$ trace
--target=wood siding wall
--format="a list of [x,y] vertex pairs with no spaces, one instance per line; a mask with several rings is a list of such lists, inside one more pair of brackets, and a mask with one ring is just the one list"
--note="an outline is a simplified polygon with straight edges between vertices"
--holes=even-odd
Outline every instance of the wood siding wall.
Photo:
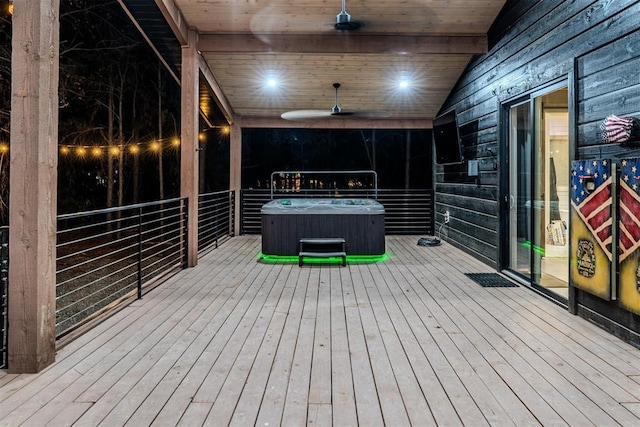
[[[534,1],[508,1],[489,32],[490,49],[487,54],[473,58],[440,112],[456,109],[463,141],[465,159],[479,159],[480,175],[479,179],[466,177],[467,164],[436,167],[435,206],[436,229],[442,220],[444,211],[449,210],[452,216],[446,239],[492,266],[500,268],[500,184],[500,164],[507,156],[500,153],[500,113],[502,104],[558,81],[565,81],[569,87],[571,155],[575,159],[638,157],[640,148],[623,147],[618,144],[603,144],[599,138],[599,125],[608,114],[640,116],[640,1],[623,0],[573,1],[546,0]],[[630,341],[636,340],[640,331],[640,317],[618,308],[615,302],[607,302],[576,290],[576,300],[580,305],[579,314],[589,317]]]
[[596,146],[599,123],[609,114],[629,114],[637,116],[640,109],[640,88],[638,73],[640,62],[640,0],[598,1],[521,0],[508,2],[490,30],[489,39],[491,44],[489,52],[472,60],[441,109],[441,113],[456,108],[466,160],[479,160],[480,177],[474,179],[467,176],[467,163],[436,167],[435,202],[436,229],[441,224],[445,210],[450,210],[451,222],[444,232],[447,239],[492,266],[499,267],[499,236],[500,160],[500,104],[562,79],[569,83],[569,74],[575,71],[577,80],[577,134],[578,158],[611,157],[629,153],[628,148]]

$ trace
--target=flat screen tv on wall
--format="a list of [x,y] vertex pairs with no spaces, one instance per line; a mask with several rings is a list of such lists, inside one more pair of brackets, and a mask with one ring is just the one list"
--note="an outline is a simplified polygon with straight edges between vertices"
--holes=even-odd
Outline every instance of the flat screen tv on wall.
[[435,162],[442,165],[449,164],[457,164],[462,163],[463,159],[462,149],[455,109],[434,119],[433,126],[433,138],[435,149]]

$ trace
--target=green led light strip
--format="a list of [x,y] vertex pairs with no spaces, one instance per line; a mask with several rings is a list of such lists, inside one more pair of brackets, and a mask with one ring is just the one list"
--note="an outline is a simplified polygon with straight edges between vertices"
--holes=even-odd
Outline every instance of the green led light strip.
[[[536,245],[533,245],[533,251],[537,253],[542,256],[545,256],[545,249]],[[531,248],[531,243],[530,241],[526,241],[521,244],[522,246],[527,248]]]
[[[373,263],[386,260],[389,256],[385,253],[381,255],[347,255],[346,259],[348,263]],[[298,263],[300,257],[296,256],[288,256],[270,255],[260,254],[260,260],[271,263]],[[342,257],[320,258],[304,257],[304,263],[342,263]]]

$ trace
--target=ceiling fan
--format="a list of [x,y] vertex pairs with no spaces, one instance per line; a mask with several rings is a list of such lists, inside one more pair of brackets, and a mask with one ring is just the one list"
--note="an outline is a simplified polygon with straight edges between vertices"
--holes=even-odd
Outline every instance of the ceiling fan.
[[364,24],[358,21],[354,21],[351,19],[351,15],[347,13],[346,8],[346,0],[342,0],[342,9],[340,13],[336,17],[335,29],[340,30],[356,30]]
[[342,84],[336,82],[332,84],[335,89],[335,105],[329,110],[295,110],[286,112],[281,114],[281,118],[288,120],[305,120],[329,117],[344,117],[348,116],[352,117],[361,118],[378,119],[390,117],[391,113],[383,111],[348,110],[343,110],[338,103],[338,90]]

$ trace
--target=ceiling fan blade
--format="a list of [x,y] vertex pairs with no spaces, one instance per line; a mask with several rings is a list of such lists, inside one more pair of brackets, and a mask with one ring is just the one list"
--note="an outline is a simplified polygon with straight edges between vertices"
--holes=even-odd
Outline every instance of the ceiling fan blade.
[[358,113],[354,112],[356,111],[338,110],[339,111],[332,110],[330,114],[332,116],[339,116],[337,117],[344,116],[352,116]]
[[329,117],[353,117],[373,119],[383,119],[391,116],[391,113],[383,111],[350,110],[344,110],[339,106],[338,99],[338,90],[342,84],[335,82],[333,86],[335,90],[335,105],[329,110],[299,110],[289,111],[281,114],[281,118],[288,120],[305,120]]
[[331,116],[331,111],[327,110],[295,110],[293,111],[289,111],[281,114],[281,118],[288,120],[305,120],[318,118],[329,117]]
[[345,111],[353,117],[362,118],[377,119],[381,119],[391,117],[391,113],[384,111],[378,111],[368,110],[370,111],[362,110],[357,110],[353,111]]
[[361,111],[357,110],[353,111],[343,110],[336,112],[321,110],[295,110],[280,114],[282,119],[296,121],[308,120],[331,117],[342,117],[349,118],[347,117],[373,119],[382,119],[390,117],[391,113],[383,111]]

